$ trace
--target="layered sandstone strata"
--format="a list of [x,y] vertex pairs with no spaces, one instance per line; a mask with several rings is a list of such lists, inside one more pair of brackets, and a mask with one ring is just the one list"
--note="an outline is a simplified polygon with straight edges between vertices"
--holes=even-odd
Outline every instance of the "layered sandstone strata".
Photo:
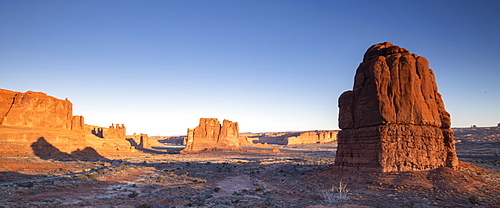
[[319,144],[332,142],[336,140],[337,131],[309,131],[305,132],[300,132],[298,136],[293,136],[286,138],[286,145],[294,145],[315,144]]
[[345,92],[339,97],[339,126],[342,130],[337,134],[338,148],[335,162],[337,167],[341,169],[377,171],[385,172],[398,171],[427,170],[442,167],[456,167],[458,164],[453,137],[453,132],[450,128],[450,115],[445,109],[441,96],[438,92],[433,71],[429,69],[427,59],[411,53],[405,49],[386,42],[371,46],[364,55],[363,61],[359,66],[356,72],[353,90]]
[[321,144],[336,141],[336,136],[339,131],[333,130],[317,130],[315,131],[288,132],[270,133],[247,133],[239,135],[245,138],[249,143],[263,143],[285,145],[293,145],[316,144]]
[[69,129],[82,129],[83,117],[79,116],[76,117],[72,116],[72,104],[68,99],[62,100],[46,95],[45,93],[28,91],[24,93],[0,89],[0,125],[9,126],[38,127],[46,128]]
[[145,149],[149,149],[151,148],[151,144],[150,144],[148,135],[146,134],[142,134],[141,132],[140,136],[140,140],[139,147]]
[[217,150],[235,150],[239,151],[243,149],[240,148],[239,135],[239,130],[238,123],[227,120],[224,120],[222,126],[216,118],[200,118],[199,126],[193,129],[188,129],[188,132],[186,146],[182,151],[184,153]]
[[[91,126],[84,124],[84,116],[72,116],[72,104],[68,99],[64,100],[58,99],[41,92],[34,92],[30,91],[23,93],[0,89],[0,156],[37,156],[43,159],[87,159],[91,157],[98,158],[102,156],[111,156],[124,154],[128,154],[134,150],[125,139],[125,128],[123,125],[110,128],[104,128],[95,126]],[[70,157],[68,158],[57,158],[59,157]]]

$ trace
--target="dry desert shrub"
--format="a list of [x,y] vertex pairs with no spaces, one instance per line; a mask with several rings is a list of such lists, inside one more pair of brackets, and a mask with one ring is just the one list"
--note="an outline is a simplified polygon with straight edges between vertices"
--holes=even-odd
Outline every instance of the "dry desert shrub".
[[342,182],[339,182],[339,186],[338,187],[332,186],[332,188],[330,189],[322,190],[320,193],[323,198],[327,201],[331,203],[337,203],[344,202],[349,200],[348,193],[349,193],[349,189],[347,189],[347,184]]
[[475,195],[471,195],[468,199],[471,204],[478,204],[478,205],[482,203],[480,202],[481,200],[479,196]]
[[428,202],[426,200],[419,198],[410,198],[407,202],[402,205],[402,208],[428,208],[430,207]]

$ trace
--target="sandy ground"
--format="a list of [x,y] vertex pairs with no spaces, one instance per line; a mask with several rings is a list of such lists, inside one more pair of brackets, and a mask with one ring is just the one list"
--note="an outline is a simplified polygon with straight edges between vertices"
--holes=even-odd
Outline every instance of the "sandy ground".
[[[213,152],[190,154],[177,154],[182,147],[176,146],[155,147],[138,156],[110,158],[106,161],[97,162],[44,160],[36,158],[0,158],[0,180],[4,182],[0,187],[0,207],[210,207],[418,207],[500,207],[500,167],[498,154],[500,141],[463,141],[457,144],[459,158],[463,161],[458,170],[443,168],[430,171],[395,173],[378,173],[338,172],[332,167],[336,149],[336,143],[293,146],[277,146],[282,153],[232,152]],[[345,184],[347,190],[339,191],[340,184]],[[267,150],[264,148],[246,148],[254,151]],[[61,177],[46,179],[42,177],[61,175]],[[18,180],[40,178],[40,180],[24,181]],[[85,171],[83,174],[63,175]]]

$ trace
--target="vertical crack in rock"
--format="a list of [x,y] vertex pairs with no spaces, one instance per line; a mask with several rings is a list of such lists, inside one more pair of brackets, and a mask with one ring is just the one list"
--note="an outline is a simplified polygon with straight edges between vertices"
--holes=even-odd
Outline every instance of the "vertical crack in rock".
[[0,125],[3,125],[7,118],[9,113],[14,105],[15,101],[16,101],[16,97],[18,96],[17,92],[11,100],[13,101],[10,104],[10,105],[7,110],[3,115],[3,116],[0,120]]

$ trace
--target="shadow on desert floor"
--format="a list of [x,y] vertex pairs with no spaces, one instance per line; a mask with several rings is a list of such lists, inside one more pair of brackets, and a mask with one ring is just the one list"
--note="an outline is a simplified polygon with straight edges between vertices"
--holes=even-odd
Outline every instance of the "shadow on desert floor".
[[36,142],[32,143],[31,147],[35,155],[41,159],[48,160],[70,161],[75,160],[98,161],[107,161],[108,159],[102,156],[94,149],[90,147],[86,147],[82,150],[78,150],[74,151],[69,154],[61,151],[56,147],[47,141],[44,137],[40,137]]

